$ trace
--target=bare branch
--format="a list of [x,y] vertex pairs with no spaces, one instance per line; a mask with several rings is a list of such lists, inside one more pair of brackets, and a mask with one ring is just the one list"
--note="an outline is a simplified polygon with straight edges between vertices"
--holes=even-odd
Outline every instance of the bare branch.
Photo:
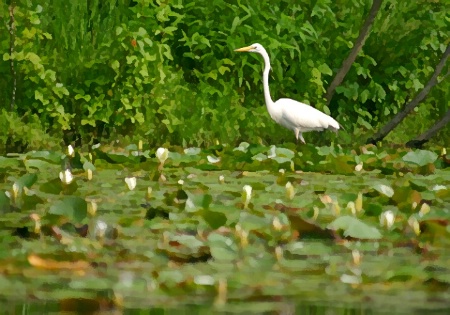
[[325,97],[328,105],[330,103],[333,96],[337,87],[341,84],[363,46],[368,35],[375,18],[382,4],[383,0],[374,0],[371,8],[369,14],[366,19],[360,30],[359,35],[349,55],[342,65],[340,69],[334,78],[327,90]]
[[366,142],[374,144],[382,139],[391,131],[421,102],[427,97],[430,91],[438,82],[437,78],[443,69],[445,65],[446,61],[450,54],[450,45],[448,45],[441,59],[436,67],[434,72],[427,84],[413,100],[406,105],[404,109],[395,116],[384,126],[371,138]]
[[408,147],[421,148],[423,144],[427,142],[441,129],[447,125],[450,121],[450,109],[449,109],[442,119],[435,124],[428,130],[419,136],[417,138],[406,143],[406,146]]

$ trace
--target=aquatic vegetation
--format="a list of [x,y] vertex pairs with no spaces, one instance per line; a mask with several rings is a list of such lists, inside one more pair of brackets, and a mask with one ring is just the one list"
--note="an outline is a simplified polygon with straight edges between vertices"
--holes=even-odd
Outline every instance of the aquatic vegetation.
[[[220,306],[249,301],[253,303],[267,299],[294,297],[303,301],[326,300],[359,301],[381,307],[403,303],[397,297],[414,288],[414,292],[423,292],[410,307],[414,308],[426,303],[429,293],[437,299],[426,307],[433,308],[448,302],[445,291],[435,291],[436,286],[448,287],[450,276],[448,265],[450,244],[450,174],[446,160],[436,152],[389,150],[370,146],[351,151],[336,147],[326,148],[307,145],[296,150],[290,147],[267,147],[243,143],[236,148],[218,146],[207,150],[178,148],[150,150],[115,152],[106,148],[96,148],[89,154],[75,150],[70,154],[42,151],[1,158],[0,210],[1,214],[0,295],[4,298],[25,298],[30,291],[40,300],[63,300],[77,297],[95,301],[104,292],[116,307],[134,307],[148,305],[148,295],[156,296],[151,305],[165,305],[169,300],[178,305],[203,303]],[[322,287],[331,288],[324,297]],[[9,290],[13,282],[16,290]]]

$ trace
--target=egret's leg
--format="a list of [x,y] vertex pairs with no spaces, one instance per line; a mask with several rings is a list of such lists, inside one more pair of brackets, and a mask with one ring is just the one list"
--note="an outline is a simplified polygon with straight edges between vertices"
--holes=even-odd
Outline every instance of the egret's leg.
[[302,133],[298,133],[300,134],[298,135],[300,139],[303,144],[307,144],[306,143],[302,135]]

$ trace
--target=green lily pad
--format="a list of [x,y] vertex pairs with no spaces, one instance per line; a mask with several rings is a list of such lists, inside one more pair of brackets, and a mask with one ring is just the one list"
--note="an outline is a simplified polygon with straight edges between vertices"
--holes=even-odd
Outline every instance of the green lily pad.
[[82,222],[86,218],[87,214],[87,204],[85,200],[77,196],[67,196],[50,207],[49,213],[57,215],[61,215],[66,217],[78,223]]
[[384,184],[377,184],[373,186],[373,188],[382,194],[385,195],[390,198],[394,195],[394,191],[393,188]]
[[438,156],[437,154],[431,151],[425,150],[419,150],[415,151],[412,151],[403,156],[403,161],[419,165],[419,166],[423,166],[428,164],[433,163],[437,160]]
[[60,164],[63,156],[63,154],[52,151],[32,151],[26,155],[27,159],[39,159],[44,160],[53,164]]
[[20,163],[20,161],[16,159],[10,158],[8,158],[0,156],[0,169],[14,168],[19,167]]
[[26,174],[24,175],[16,181],[16,184],[21,188],[25,187],[29,188],[36,182],[38,178],[37,174]]
[[382,238],[382,235],[377,228],[370,226],[358,219],[352,216],[341,216],[336,219],[327,226],[328,229],[337,230],[343,230],[345,237],[349,236],[350,237],[362,239],[378,239]]

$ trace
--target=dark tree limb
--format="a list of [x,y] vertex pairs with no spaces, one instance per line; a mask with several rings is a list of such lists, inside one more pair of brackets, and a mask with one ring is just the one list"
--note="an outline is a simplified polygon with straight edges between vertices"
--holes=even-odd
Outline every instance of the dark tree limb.
[[447,125],[450,121],[450,109],[449,109],[442,119],[435,124],[428,130],[419,136],[415,139],[411,140],[406,143],[406,146],[412,148],[421,148],[423,144],[427,142],[441,129]]
[[10,107],[11,111],[13,111],[15,103],[17,86],[17,75],[16,70],[14,66],[14,62],[13,55],[15,48],[15,38],[16,26],[14,12],[15,14],[15,0],[12,0],[9,9],[10,20],[8,25],[10,34],[10,70],[12,75],[13,81],[13,83],[11,101]]
[[340,68],[327,90],[325,97],[327,101],[329,105],[334,94],[337,87],[341,84],[348,72],[356,58],[362,48],[369,33],[375,18],[382,4],[383,0],[373,0],[373,3],[369,13],[365,21],[360,30],[359,35],[349,55]]
[[450,45],[448,45],[441,59],[436,67],[432,76],[425,87],[420,92],[412,101],[407,104],[403,110],[396,115],[371,138],[366,143],[376,144],[376,142],[380,141],[389,133],[422,101],[427,97],[432,87],[434,87],[438,82],[438,77],[445,65],[446,61],[450,54]]

